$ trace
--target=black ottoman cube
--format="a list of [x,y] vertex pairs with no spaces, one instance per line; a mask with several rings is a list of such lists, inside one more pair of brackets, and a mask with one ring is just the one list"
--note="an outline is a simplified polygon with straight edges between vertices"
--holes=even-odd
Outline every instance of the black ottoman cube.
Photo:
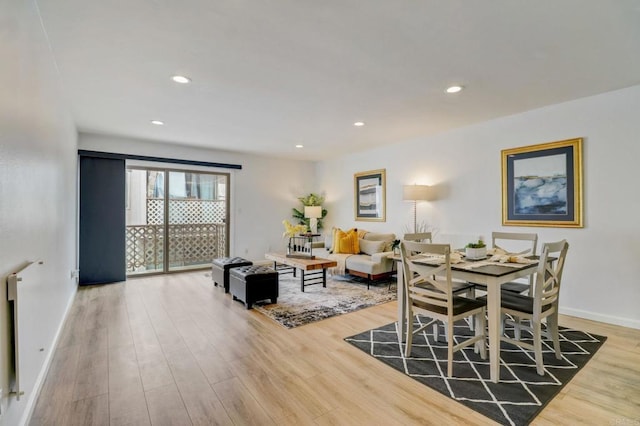
[[229,290],[232,295],[234,301],[238,299],[244,302],[247,309],[251,309],[252,304],[259,300],[270,299],[272,303],[277,303],[277,299],[279,291],[278,272],[267,266],[253,265],[251,266],[245,266],[231,269],[229,273]]
[[251,261],[240,257],[224,257],[220,258],[214,259],[212,263],[212,279],[215,286],[223,285],[225,293],[229,293],[229,271],[231,268],[254,265]]

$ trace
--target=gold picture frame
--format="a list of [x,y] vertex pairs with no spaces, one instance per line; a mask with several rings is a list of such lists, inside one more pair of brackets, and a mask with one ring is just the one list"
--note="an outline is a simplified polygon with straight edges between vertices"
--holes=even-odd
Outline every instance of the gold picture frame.
[[502,205],[503,209],[502,220],[503,225],[550,227],[569,227],[578,228],[583,227],[582,137],[567,140],[502,150]]
[[378,221],[382,222],[386,221],[386,169],[378,169],[354,174],[354,209],[356,221]]

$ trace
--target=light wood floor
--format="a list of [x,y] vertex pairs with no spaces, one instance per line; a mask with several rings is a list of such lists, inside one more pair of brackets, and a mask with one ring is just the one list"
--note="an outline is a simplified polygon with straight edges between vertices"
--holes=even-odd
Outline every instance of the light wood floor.
[[[396,302],[389,303],[290,330],[284,328],[254,310],[249,311],[213,285],[203,271],[129,280],[125,283],[80,288],[78,292],[31,420],[31,425],[184,425],[196,424],[257,425],[399,425],[492,424],[487,418],[408,378],[344,342],[342,338],[395,321]],[[609,336],[606,343],[589,363],[534,420],[535,425],[636,425],[640,424],[640,331],[562,316],[560,324]]]

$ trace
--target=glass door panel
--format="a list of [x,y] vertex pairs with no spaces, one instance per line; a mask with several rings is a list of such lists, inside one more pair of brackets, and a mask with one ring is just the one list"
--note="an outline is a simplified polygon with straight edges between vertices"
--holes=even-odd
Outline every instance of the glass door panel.
[[127,172],[126,187],[126,246],[127,275],[133,275],[154,272],[164,272],[165,201],[164,191],[165,185],[165,172],[161,170],[149,170],[128,168]]
[[228,175],[188,171],[175,171],[169,171],[168,188],[168,271],[201,268],[209,265],[214,258],[227,256],[228,211],[227,207]]

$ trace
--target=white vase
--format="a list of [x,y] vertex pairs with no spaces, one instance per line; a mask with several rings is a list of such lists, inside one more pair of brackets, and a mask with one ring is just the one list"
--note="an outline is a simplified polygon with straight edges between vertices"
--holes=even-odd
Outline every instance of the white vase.
[[465,248],[465,257],[470,260],[472,260],[483,259],[487,257],[487,251],[486,247],[476,248],[467,248],[469,247]]

